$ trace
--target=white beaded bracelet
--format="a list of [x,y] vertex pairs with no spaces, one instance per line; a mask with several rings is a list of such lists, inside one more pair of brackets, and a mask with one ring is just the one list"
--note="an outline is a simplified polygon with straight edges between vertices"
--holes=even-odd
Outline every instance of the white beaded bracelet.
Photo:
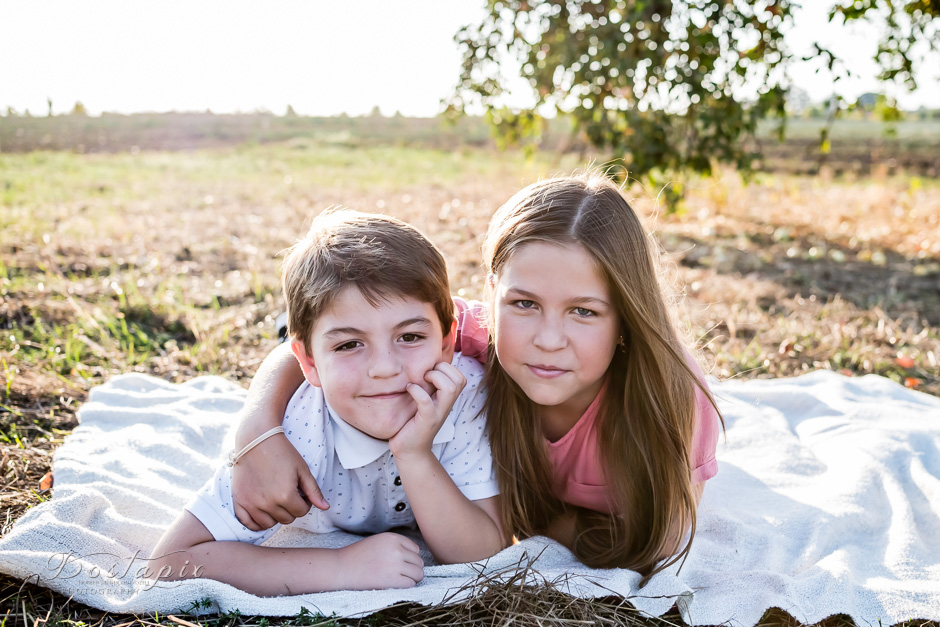
[[228,462],[228,466],[232,467],[246,454],[257,445],[269,438],[280,433],[284,433],[284,429],[283,426],[278,426],[262,434],[236,453],[233,450],[229,455]]

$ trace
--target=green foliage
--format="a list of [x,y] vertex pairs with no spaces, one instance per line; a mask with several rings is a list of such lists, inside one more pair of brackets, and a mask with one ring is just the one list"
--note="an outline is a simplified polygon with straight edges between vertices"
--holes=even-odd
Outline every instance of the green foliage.
[[916,64],[925,59],[924,50],[940,51],[940,0],[908,0],[904,2],[896,2],[889,0],[854,0],[835,6],[830,13],[830,22],[840,15],[846,23],[861,20],[879,23],[882,36],[875,54],[875,60],[881,70],[879,80],[902,82],[912,89],[917,87],[915,75],[917,69]]
[[[718,159],[748,170],[756,155],[742,145],[741,137],[755,135],[758,121],[772,113],[784,114],[785,86],[776,70],[785,59],[781,30],[790,20],[791,5],[787,0],[753,3],[687,1],[598,2],[545,0],[491,2],[482,23],[462,29],[455,38],[463,47],[463,70],[458,91],[449,105],[459,111],[478,103],[485,106],[504,137],[519,138],[521,119],[529,129],[546,109],[568,114],[593,145],[621,157],[633,176],[645,177],[655,170],[671,172],[687,168],[707,174]],[[503,68],[509,58],[515,59],[537,95],[531,107],[511,113],[503,103],[509,84]]]
[[[746,174],[757,157],[754,139],[760,119],[775,118],[779,137],[783,138],[788,84],[785,69],[793,59],[782,38],[785,31],[793,26],[791,1],[735,2],[731,0],[490,0],[481,23],[466,26],[454,37],[462,47],[463,62],[459,86],[447,106],[458,113],[483,105],[499,135],[509,142],[537,140],[540,116],[558,113],[569,117],[592,145],[622,159],[632,176],[652,184],[651,173],[688,170],[708,174],[716,162],[731,163]],[[882,80],[900,80],[914,86],[913,73],[920,45],[937,49],[940,3],[935,0],[910,0],[903,4],[882,0],[857,0],[834,8],[829,20],[881,20],[887,27],[876,58],[882,69]],[[507,106],[506,95],[515,87],[514,64],[532,88],[532,104],[513,110]],[[817,43],[811,58],[821,58],[836,78],[848,74],[845,61]]]

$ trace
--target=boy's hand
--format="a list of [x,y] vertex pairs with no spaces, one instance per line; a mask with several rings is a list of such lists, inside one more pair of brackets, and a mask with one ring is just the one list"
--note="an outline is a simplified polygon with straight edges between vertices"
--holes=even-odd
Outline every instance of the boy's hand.
[[288,524],[307,513],[312,505],[326,511],[330,505],[323,496],[304,459],[284,434],[280,434],[268,438],[242,457],[232,469],[232,492],[235,516],[248,529],[255,531],[271,528],[277,523]]
[[366,590],[389,588],[410,588],[423,579],[424,573],[424,564],[419,552],[419,547],[411,540],[399,534],[388,532],[371,536],[338,550],[340,562],[335,576],[342,577],[345,589]]
[[430,454],[432,441],[442,425],[467,382],[463,374],[448,362],[441,362],[425,374],[425,380],[436,389],[432,397],[419,385],[411,383],[406,388],[416,403],[418,412],[389,441],[390,448],[397,461],[411,454]]

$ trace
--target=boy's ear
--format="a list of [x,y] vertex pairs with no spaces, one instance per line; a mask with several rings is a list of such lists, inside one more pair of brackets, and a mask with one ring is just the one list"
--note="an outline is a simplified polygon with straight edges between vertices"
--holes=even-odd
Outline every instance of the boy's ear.
[[443,337],[442,350],[442,361],[449,363],[451,362],[453,358],[456,339],[457,327],[457,321],[453,320],[451,325],[450,332]]
[[303,372],[305,379],[312,385],[316,387],[322,387],[316,367],[312,358],[308,356],[303,343],[293,338],[290,343],[292,352],[293,352]]

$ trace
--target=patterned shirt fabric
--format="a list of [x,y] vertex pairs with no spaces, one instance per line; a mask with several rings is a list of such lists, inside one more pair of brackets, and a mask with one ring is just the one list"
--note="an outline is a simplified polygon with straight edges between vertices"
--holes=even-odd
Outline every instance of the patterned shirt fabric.
[[[602,464],[596,431],[596,420],[605,389],[601,389],[598,395],[570,431],[555,442],[545,441],[552,468],[553,483],[557,496],[564,502],[609,514],[611,495]],[[693,485],[704,482],[717,474],[718,467],[715,455],[721,427],[718,415],[705,393],[696,385],[696,414],[691,450],[691,478]],[[458,346],[463,353],[484,361],[487,355],[488,341],[486,308],[483,303],[455,298],[458,322]],[[704,375],[695,360],[687,353],[687,362],[704,386]]]
[[[375,439],[347,424],[330,409],[320,389],[305,382],[298,388],[288,405],[283,422],[286,436],[302,455],[331,507],[326,512],[315,508],[289,525],[317,533],[325,533],[340,530],[356,533],[376,533],[403,526],[415,527],[415,521],[387,441]],[[452,363],[467,379],[467,383],[432,443],[432,451],[463,494],[471,501],[494,497],[498,492],[482,408],[485,400],[485,391],[482,385],[483,369],[478,361],[456,353]],[[259,544],[268,539],[281,525],[259,532],[250,531],[238,521],[233,511],[230,467],[225,463],[185,507],[202,522],[217,541],[238,541]]]

